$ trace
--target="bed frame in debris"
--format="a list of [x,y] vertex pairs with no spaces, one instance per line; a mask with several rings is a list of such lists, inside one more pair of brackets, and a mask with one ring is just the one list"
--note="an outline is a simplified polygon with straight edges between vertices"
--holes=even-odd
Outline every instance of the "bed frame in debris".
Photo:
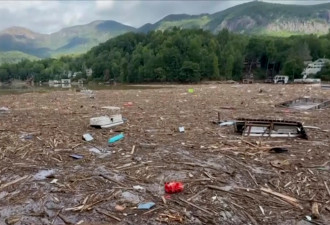
[[330,100],[326,99],[313,98],[309,98],[301,97],[303,98],[299,98],[281,103],[276,105],[276,107],[285,107],[298,110],[309,110],[320,109],[330,107]]
[[255,119],[238,118],[235,123],[234,127],[236,132],[240,133],[244,136],[265,137],[297,137],[305,139],[309,139],[307,135],[302,124],[302,123],[294,121],[280,120]]

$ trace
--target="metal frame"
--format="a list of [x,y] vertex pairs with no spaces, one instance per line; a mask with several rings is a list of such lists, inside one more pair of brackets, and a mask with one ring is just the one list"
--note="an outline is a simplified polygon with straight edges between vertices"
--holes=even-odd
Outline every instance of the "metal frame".
[[[330,107],[330,100],[325,99],[313,98],[299,98],[292,100],[283,102],[281,103],[276,105],[276,107],[285,107],[294,109],[299,110],[311,110],[325,108]],[[308,108],[296,109],[298,108],[290,107],[291,104],[298,103],[298,102],[307,103],[307,102],[314,103],[319,103],[319,104],[311,106]]]
[[[235,127],[235,131],[245,136],[255,136],[278,137],[297,137],[305,139],[309,139],[304,129],[302,124],[300,122],[283,120],[277,120],[259,119],[255,119],[239,118],[236,120]],[[283,129],[290,127],[295,128],[296,132],[293,133],[289,132],[277,132],[279,131],[274,128],[281,128],[279,127],[283,127]],[[258,132],[253,132],[252,129],[254,127],[266,127],[265,132],[262,133]]]

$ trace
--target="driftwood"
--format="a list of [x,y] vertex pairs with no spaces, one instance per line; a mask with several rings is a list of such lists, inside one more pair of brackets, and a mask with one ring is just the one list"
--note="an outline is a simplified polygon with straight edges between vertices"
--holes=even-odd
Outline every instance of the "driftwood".
[[190,201],[198,196],[202,193],[206,191],[208,189],[206,188],[202,190],[197,193],[191,197],[186,200],[189,201]]
[[14,184],[26,179],[31,176],[26,175],[24,176],[19,178],[8,183],[4,184],[0,186],[0,190],[2,190],[2,189]]
[[315,218],[319,218],[320,216],[319,210],[318,207],[318,203],[317,202],[313,202],[312,207],[312,216]]
[[88,196],[84,199],[83,203],[79,206],[78,206],[71,208],[67,208],[63,210],[65,211],[78,211],[83,212],[81,211],[91,210],[95,205],[105,201],[107,201],[116,196],[120,193],[121,193],[121,191],[117,191],[117,192],[112,193],[109,197],[87,204],[88,201],[90,196]]
[[121,219],[109,213],[99,209],[95,209],[96,211],[113,219],[118,220],[116,221],[121,222]]
[[330,198],[330,191],[326,181],[324,181],[324,184],[326,189],[329,196]]
[[[39,94],[33,93],[0,98],[0,106],[7,106],[14,109],[9,114],[1,115],[0,150],[0,195],[2,207],[37,223],[42,220],[38,216],[43,213],[43,222],[49,224],[65,223],[57,215],[65,217],[67,224],[74,223],[130,223],[134,224],[155,223],[161,214],[174,216],[164,216],[164,223],[173,223],[178,212],[183,219],[182,224],[192,224],[198,219],[204,224],[230,223],[269,224],[294,223],[315,211],[316,204],[312,210],[312,203],[317,201],[318,211],[321,215],[317,221],[326,225],[326,215],[330,210],[326,202],[330,197],[328,174],[330,164],[327,160],[329,141],[326,133],[318,130],[306,129],[311,140],[307,141],[291,138],[242,137],[231,128],[222,128],[209,122],[218,118],[214,110],[222,105],[237,108],[235,112],[223,111],[221,119],[231,119],[236,116],[245,117],[280,118],[297,121],[325,129],[323,122],[330,120],[330,115],[327,110],[319,111],[316,118],[314,112],[294,114],[277,114],[272,105],[283,98],[282,92],[287,96],[306,94],[305,87],[291,88],[258,84],[258,88],[253,85],[240,85],[240,89],[219,85],[214,89],[206,85],[196,85],[196,92],[192,95],[186,93],[187,86],[172,85],[176,88],[129,90],[98,90],[93,100],[71,90]],[[98,109],[108,103],[121,107],[127,122],[117,129],[95,129],[88,124],[90,118],[104,113]],[[181,181],[185,186],[184,192],[171,195],[163,194],[164,182]],[[301,204],[305,209],[301,211],[283,198],[260,190],[264,184],[269,184],[272,190],[299,199],[292,204]],[[290,157],[292,163],[285,171],[276,169],[269,165],[269,161],[288,159]],[[54,170],[54,178],[32,181],[33,177],[42,170]],[[266,151],[274,147],[290,147],[290,155],[271,155]],[[157,204],[154,208],[144,211],[136,209],[136,202],[151,201]],[[109,146],[107,140],[119,130],[124,132],[125,138]],[[83,133],[90,133],[95,139],[91,142],[82,141]],[[256,94],[259,87],[273,90],[263,96]],[[114,205],[127,205],[124,211],[117,212]],[[36,131],[40,132],[26,139],[21,138],[21,134],[29,134]],[[124,107],[123,102],[134,101],[133,107]],[[71,154],[83,155],[82,159],[77,160],[70,157]],[[179,133],[178,126],[185,126],[186,133]],[[38,214],[29,212],[30,208],[42,210]],[[122,192],[108,201],[106,199],[118,191]],[[228,212],[228,217],[225,222],[221,214]],[[315,88],[314,95],[325,95]],[[132,188],[138,185],[145,189],[139,190]],[[90,152],[93,146],[101,151]],[[25,174],[31,177],[20,180]],[[106,213],[110,216],[97,212],[96,209]],[[192,214],[184,212],[188,207]],[[26,207],[15,207],[24,203]],[[261,100],[268,104],[257,103]],[[111,217],[116,216],[121,222]],[[180,201],[179,196],[187,202]],[[228,207],[224,207],[223,200]]]
[[214,214],[203,208],[192,203],[185,200],[181,198],[178,199],[185,203],[194,207],[208,214],[213,216]]
[[[207,187],[211,189],[212,189],[224,192],[229,193],[233,195],[241,196],[245,196],[245,195],[233,192],[225,189],[224,187],[220,187],[212,185],[208,185]],[[246,196],[249,197],[251,196]]]
[[299,202],[298,200],[292,197],[276,192],[271,190],[272,189],[266,188],[260,188],[260,190],[266,193],[279,197],[285,201],[298,208],[303,209],[303,207]]
[[135,145],[133,145],[132,149],[130,154],[133,155],[135,150]]
[[251,143],[252,142],[247,141],[243,139],[240,139],[241,141],[253,147],[258,148],[260,147],[256,145]]
[[105,174],[100,174],[100,176],[117,184],[123,187],[126,187],[126,185],[118,181],[117,181],[109,176]]

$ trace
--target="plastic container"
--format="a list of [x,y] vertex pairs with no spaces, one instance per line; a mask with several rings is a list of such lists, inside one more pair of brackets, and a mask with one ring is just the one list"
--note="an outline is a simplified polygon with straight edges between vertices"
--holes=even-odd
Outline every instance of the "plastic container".
[[165,185],[165,192],[171,194],[175,193],[182,192],[184,188],[184,186],[182,182],[166,182]]
[[113,143],[118,141],[124,138],[124,134],[122,133],[120,134],[110,138],[108,141],[108,143]]

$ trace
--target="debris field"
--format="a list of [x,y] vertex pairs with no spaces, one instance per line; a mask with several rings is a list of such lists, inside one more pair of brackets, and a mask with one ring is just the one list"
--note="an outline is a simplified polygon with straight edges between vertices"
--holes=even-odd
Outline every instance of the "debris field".
[[[299,224],[330,224],[330,109],[298,110],[275,106],[283,102],[303,97],[330,99],[330,91],[316,86],[306,85],[234,84],[205,84],[201,85],[170,85],[152,89],[112,90],[94,91],[93,99],[89,94],[72,90],[0,96],[0,106],[10,109],[0,113],[0,225],[7,224],[167,224],[278,224],[284,225]],[[265,119],[277,119],[302,122],[309,140],[293,137],[247,137],[235,132],[233,126],[219,126],[218,115],[222,121],[230,121],[236,118]],[[111,115],[106,106],[118,106],[125,122],[121,125],[103,129],[91,127],[89,123],[91,117]],[[181,191],[169,194],[164,191],[164,183],[178,181],[184,185]],[[109,144],[108,139],[123,133],[120,140]]]

